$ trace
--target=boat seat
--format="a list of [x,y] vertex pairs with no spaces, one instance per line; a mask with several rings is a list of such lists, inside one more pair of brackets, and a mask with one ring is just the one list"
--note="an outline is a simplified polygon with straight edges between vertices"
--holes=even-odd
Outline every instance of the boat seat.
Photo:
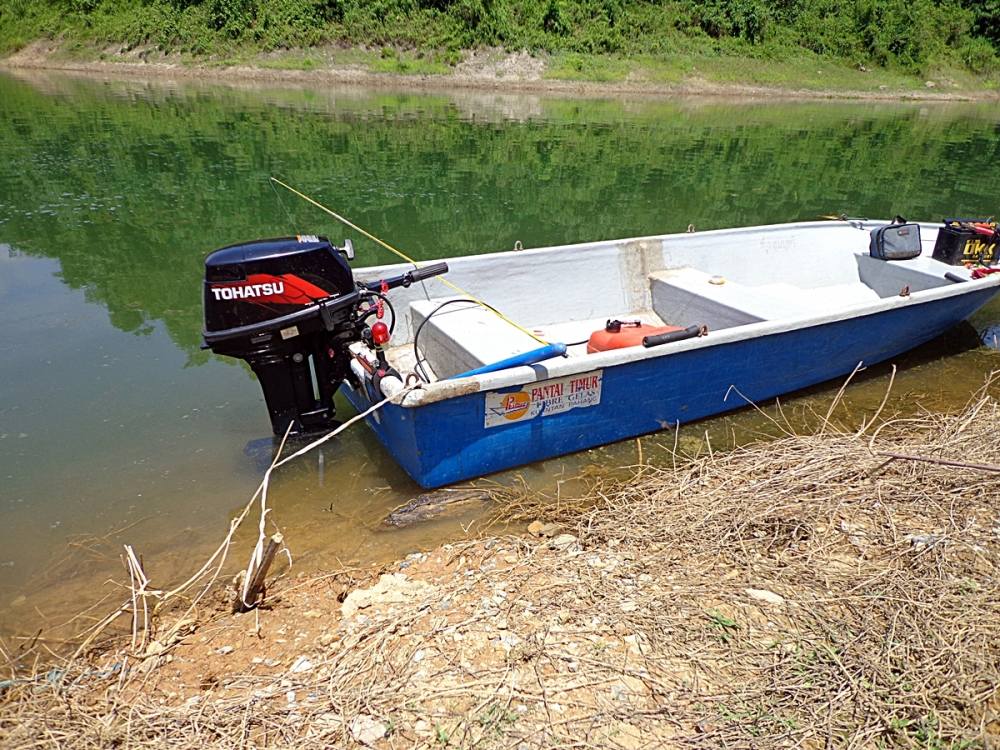
[[418,342],[420,351],[436,377],[443,379],[536,349],[541,345],[536,340],[478,304],[470,302],[455,302],[431,315],[442,303],[450,299],[461,300],[461,297],[414,301],[409,304],[413,331],[422,325]]
[[782,283],[749,286],[726,279],[722,284],[711,283],[712,275],[690,267],[655,272],[649,275],[653,310],[664,320],[681,320],[704,324],[715,330],[768,320],[792,319],[814,315],[830,310],[841,309],[847,304],[860,303],[877,299],[877,294],[862,284],[836,284],[805,289]]

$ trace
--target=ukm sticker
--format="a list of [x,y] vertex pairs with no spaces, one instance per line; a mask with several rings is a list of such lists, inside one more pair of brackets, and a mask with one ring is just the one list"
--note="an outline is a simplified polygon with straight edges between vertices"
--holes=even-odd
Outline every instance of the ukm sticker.
[[536,418],[565,412],[572,409],[592,407],[600,403],[603,371],[600,370],[567,377],[542,381],[524,385],[518,390],[505,393],[486,393],[485,428],[528,421]]

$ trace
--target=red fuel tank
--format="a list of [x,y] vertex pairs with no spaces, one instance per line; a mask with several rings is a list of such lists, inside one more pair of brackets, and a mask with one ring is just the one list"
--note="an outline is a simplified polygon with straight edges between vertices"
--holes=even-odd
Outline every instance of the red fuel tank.
[[655,326],[642,323],[638,321],[627,321],[609,320],[604,329],[596,331],[591,335],[587,347],[587,352],[591,353],[641,345],[643,338],[647,336],[684,330],[676,326]]

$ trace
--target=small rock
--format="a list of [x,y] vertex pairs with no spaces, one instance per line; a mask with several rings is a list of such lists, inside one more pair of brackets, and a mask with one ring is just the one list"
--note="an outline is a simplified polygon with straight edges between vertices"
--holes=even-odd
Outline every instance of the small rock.
[[641,584],[645,584],[653,582],[653,577],[649,574],[643,573],[638,576],[638,582]]
[[509,653],[522,642],[522,639],[512,633],[502,633],[498,639],[498,644],[505,652]]
[[407,603],[426,596],[435,590],[435,586],[421,581],[409,580],[406,574],[400,573],[386,573],[381,576],[379,582],[367,589],[358,589],[353,591],[346,597],[341,606],[342,616],[345,620],[352,617],[360,610],[376,605],[387,605]]
[[296,694],[294,690],[288,690],[285,695],[288,704],[294,704],[296,701]]
[[350,726],[350,732],[355,741],[368,746],[372,746],[379,740],[385,736],[387,727],[383,722],[370,716],[362,714],[355,717]]
[[235,650],[233,646],[229,645],[225,645],[216,649],[216,653],[220,655],[227,655],[231,653]]
[[425,658],[426,654],[425,649],[419,649],[414,652],[412,658],[412,662],[417,663],[421,662]]
[[781,596],[768,590],[748,588],[744,590],[748,596],[754,600],[774,605],[781,605],[785,604],[785,599]]
[[318,641],[321,646],[326,647],[330,646],[336,639],[335,635],[329,632],[324,632],[319,636]]
[[628,600],[621,602],[620,608],[622,612],[626,613],[634,612],[639,608],[636,602]]
[[306,656],[298,656],[290,668],[290,673],[294,674],[307,672],[313,669],[314,665]]
[[309,610],[303,613],[304,617],[312,619],[317,619],[323,617],[323,613],[317,610]]
[[561,534],[549,540],[548,547],[554,550],[565,550],[567,551],[577,547],[578,543],[577,537],[571,534]]
[[936,83],[932,81],[926,81],[925,83],[925,87],[928,88],[932,88],[936,87]]

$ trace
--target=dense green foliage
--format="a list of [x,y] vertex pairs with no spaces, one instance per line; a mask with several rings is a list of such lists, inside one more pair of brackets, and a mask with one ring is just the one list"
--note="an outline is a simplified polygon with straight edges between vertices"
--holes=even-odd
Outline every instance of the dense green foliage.
[[705,0],[343,0],[6,0],[0,6],[0,51],[9,50],[41,36],[61,36],[74,40],[135,46],[148,44],[198,55],[223,53],[235,48],[266,50],[331,42],[373,46],[392,45],[449,52],[482,46],[617,55],[668,55],[680,53],[735,54],[778,58],[813,53],[861,64],[884,65],[918,73],[935,64],[959,65],[980,73],[995,69],[1000,41],[1000,0]]

